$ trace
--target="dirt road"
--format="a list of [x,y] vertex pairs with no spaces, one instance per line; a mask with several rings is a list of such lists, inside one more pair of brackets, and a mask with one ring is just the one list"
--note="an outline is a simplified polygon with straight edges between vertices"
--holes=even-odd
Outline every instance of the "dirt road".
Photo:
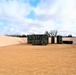
[[62,45],[54,44],[50,44],[46,46],[35,46],[24,44],[20,44],[22,45],[14,45],[10,46],[0,47],[0,75],[76,75],[76,45]]

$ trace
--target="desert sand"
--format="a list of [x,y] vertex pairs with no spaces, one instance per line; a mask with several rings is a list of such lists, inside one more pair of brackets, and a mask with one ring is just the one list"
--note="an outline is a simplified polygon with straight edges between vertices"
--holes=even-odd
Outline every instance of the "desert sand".
[[17,44],[27,43],[27,38],[21,38],[17,37],[5,36],[0,36],[0,46],[4,46]]
[[36,46],[25,44],[20,44],[16,45],[6,46],[0,47],[0,75],[76,75],[76,46],[75,44],[70,45],[60,44],[62,45],[56,44],[50,44],[46,46]]
[[7,36],[0,36],[0,75],[76,75],[76,44],[69,45],[67,44],[49,44],[45,46],[34,46],[30,44],[26,44],[27,42],[27,38],[10,37]]

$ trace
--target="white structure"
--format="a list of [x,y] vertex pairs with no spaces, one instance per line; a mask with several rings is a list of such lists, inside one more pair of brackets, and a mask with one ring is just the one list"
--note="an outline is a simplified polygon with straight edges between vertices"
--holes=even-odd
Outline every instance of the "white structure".
[[76,37],[64,37],[63,36],[62,41],[73,41],[73,44],[76,44]]
[[[73,44],[76,44],[76,37],[62,37],[62,41],[73,41]],[[51,42],[51,38],[50,36],[48,40],[49,42],[50,44]],[[57,43],[57,37],[55,37],[55,43]]]

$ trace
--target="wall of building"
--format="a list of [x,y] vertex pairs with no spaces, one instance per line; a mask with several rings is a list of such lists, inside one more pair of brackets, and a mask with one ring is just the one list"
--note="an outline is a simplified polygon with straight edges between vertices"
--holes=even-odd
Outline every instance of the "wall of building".
[[[62,41],[73,41],[73,44],[76,44],[76,37],[62,37]],[[50,36],[48,40],[49,42],[50,44],[51,42],[51,38]],[[57,43],[57,38],[55,36],[55,43]]]
[[65,41],[73,41],[73,44],[76,44],[76,37],[63,37],[62,40]]
[[51,43],[51,37],[48,38],[48,43]]
[[71,39],[73,40],[73,44],[76,44],[76,37]]

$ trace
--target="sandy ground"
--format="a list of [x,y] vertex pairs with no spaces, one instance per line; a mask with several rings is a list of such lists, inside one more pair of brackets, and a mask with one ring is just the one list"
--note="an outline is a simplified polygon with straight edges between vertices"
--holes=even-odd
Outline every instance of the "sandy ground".
[[27,43],[27,38],[22,38],[16,37],[4,36],[0,36],[0,46],[5,46],[17,44]]
[[35,46],[24,44],[19,44],[21,45],[16,45],[8,46],[0,47],[0,75],[76,75],[76,45],[66,45],[50,44],[46,46]]

